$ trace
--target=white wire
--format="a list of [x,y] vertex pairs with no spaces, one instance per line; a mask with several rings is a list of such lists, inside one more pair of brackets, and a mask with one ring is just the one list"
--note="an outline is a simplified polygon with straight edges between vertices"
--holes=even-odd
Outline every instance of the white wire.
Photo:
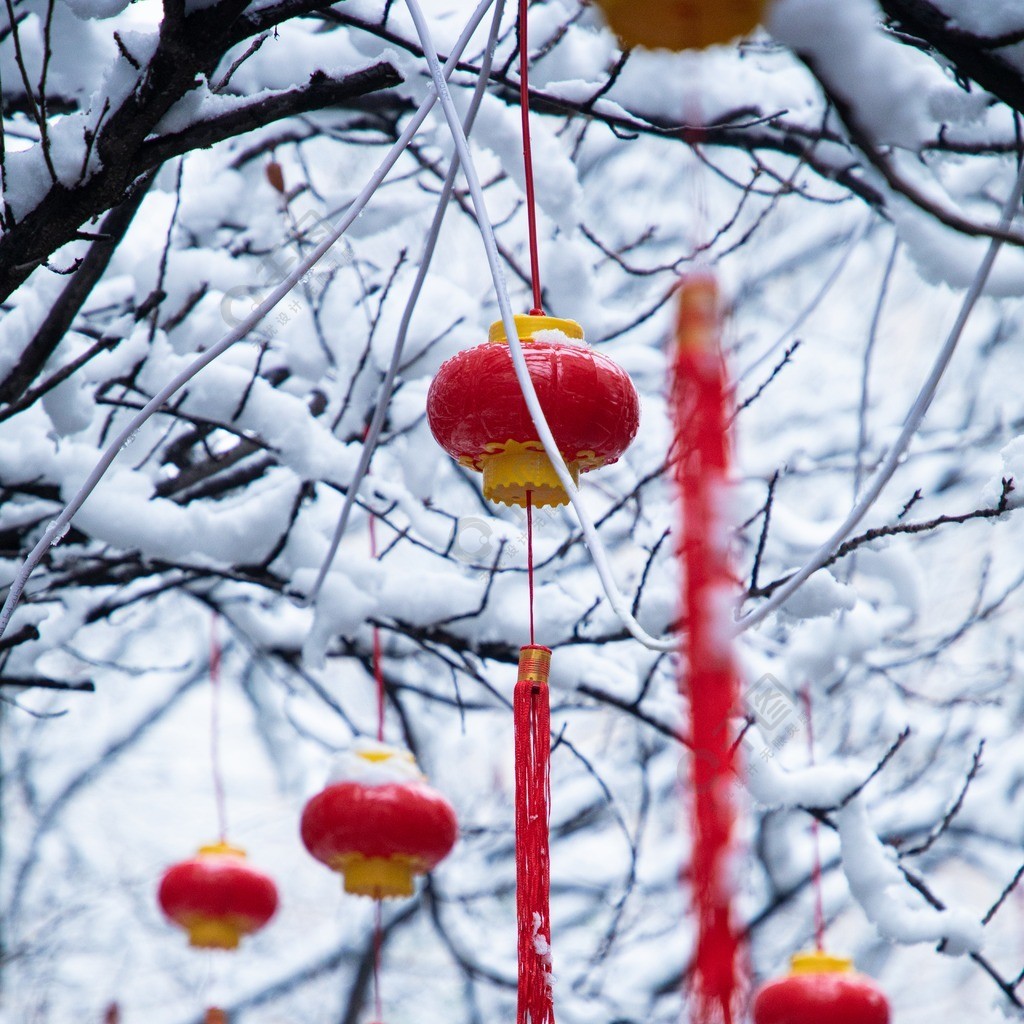
[[[348,488],[330,545],[313,586],[305,597],[292,595],[296,605],[307,608],[316,600],[331,567],[347,528],[356,497],[368,470],[381,433],[399,369],[411,320],[425,281],[452,193],[460,162],[457,151],[453,156],[443,185],[435,214],[425,240],[416,276],[404,309],[390,363],[381,385],[376,407],[364,441],[358,464]],[[487,86],[504,8],[504,0],[496,0],[490,31],[478,79],[464,123],[467,136],[471,130]]]
[[[339,224],[250,314],[160,390],[130,421],[105,450],[82,486],[47,529],[24,561],[12,583],[0,612],[0,637],[4,633],[32,572],[47,550],[63,537],[74,517],[102,478],[128,439],[174,394],[200,371],[248,333],[275,307],[327,252],[351,225],[409,144],[438,98],[434,88],[425,98],[364,188],[353,200]],[[440,79],[444,86],[446,76],[451,75],[469,40],[494,0],[482,0],[452,50]]]
[[678,637],[659,639],[648,634],[631,614],[626,600],[616,585],[602,542],[561,455],[540,404],[522,352],[493,230],[472,156],[453,101],[443,76],[427,24],[417,0],[406,0],[417,33],[470,190],[516,375],[539,438],[577,514],[585,540],[612,609],[631,635],[647,648],[659,651],[674,651],[679,645]]
[[[900,434],[865,493],[855,504],[842,524],[825,543],[820,546],[804,566],[799,570],[764,603],[740,619],[736,628],[741,632],[761,622],[784,603],[814,572],[823,567],[872,506],[895,472],[932,401],[974,307],[984,287],[1003,241],[1002,237],[993,237],[962,304],[955,322],[928,376],[906,418]],[[1022,163],[1015,185],[1003,209],[999,229],[1003,234],[1008,230],[1024,195],[1024,163]]]

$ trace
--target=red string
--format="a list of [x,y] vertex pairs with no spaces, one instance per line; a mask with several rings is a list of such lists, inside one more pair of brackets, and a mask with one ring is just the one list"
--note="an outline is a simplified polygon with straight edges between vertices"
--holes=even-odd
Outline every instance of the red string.
[[549,896],[550,890],[549,825],[550,781],[550,712],[547,682],[551,652],[548,648],[531,645],[521,648],[518,677],[514,692],[515,804],[515,843],[518,938],[518,997],[517,1024],[554,1024]]
[[533,535],[532,491],[526,491],[527,537],[527,557],[529,600],[529,620],[530,626],[529,633],[531,646],[535,643],[535,601],[534,578]]
[[[382,743],[384,739],[385,707],[385,685],[382,664],[382,646],[379,626],[372,625],[372,660],[377,700],[377,740]],[[375,1021],[380,1022],[383,1018],[381,986],[380,978],[381,974],[383,938],[382,913],[382,901],[378,899],[375,906],[375,917],[373,943],[373,964],[372,975]],[[368,520],[369,544],[371,557],[376,559],[378,555],[376,532],[376,517],[371,513]]]
[[531,140],[529,94],[528,8],[528,0],[520,0],[518,24],[520,67],[520,97],[526,198],[533,304],[530,315],[544,315],[542,304],[542,288],[539,265],[539,253],[537,235],[536,210]]
[[[384,736],[385,704],[385,686],[382,665],[382,647],[379,627],[373,624],[372,631],[372,658],[377,697],[377,742],[383,742]],[[375,523],[376,517],[371,514],[369,518],[369,536],[371,557],[377,559],[377,549]]]
[[373,958],[373,984],[375,1021],[380,1022],[383,1018],[380,980],[382,957],[383,931],[382,922],[382,901],[377,899],[375,909],[374,943]]
[[[825,923],[822,888],[822,872],[820,848],[820,827],[818,819],[812,817],[811,826],[813,849],[812,883],[815,901],[814,918],[816,950],[820,952],[824,950]],[[805,684],[801,694],[807,717],[807,732],[809,759],[811,765],[815,765],[812,700],[809,685]]]
[[691,881],[697,933],[692,977],[693,993],[691,1020],[699,1024],[733,1024],[737,1001],[739,937],[731,918],[730,878],[734,813],[732,794],[736,758],[728,727],[738,702],[738,680],[728,639],[730,627],[722,601],[734,590],[727,549],[722,540],[721,504],[728,464],[726,436],[726,387],[719,349],[718,285],[704,272],[685,279],[681,283],[672,400],[676,447],[680,455],[674,466],[684,514],[676,553],[686,568],[682,610],[688,626],[686,675],[679,685],[689,696],[692,757]]
[[226,801],[222,773],[220,750],[220,669],[222,652],[218,634],[219,615],[215,612],[211,615],[210,634],[209,673],[211,685],[210,739],[211,771],[215,800],[220,843],[226,842],[227,827]]

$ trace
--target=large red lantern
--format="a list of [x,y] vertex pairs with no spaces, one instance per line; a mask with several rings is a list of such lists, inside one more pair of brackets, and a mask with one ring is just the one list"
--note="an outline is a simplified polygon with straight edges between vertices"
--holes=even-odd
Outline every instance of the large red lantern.
[[792,957],[790,975],[770,982],[761,988],[754,1000],[753,1015],[755,1024],[851,1024],[889,1024],[890,1010],[887,999],[871,978],[853,971],[851,961],[818,951],[801,953]]
[[277,888],[271,878],[249,865],[243,850],[225,843],[202,846],[194,858],[175,864],[166,871],[159,886],[158,901],[167,917],[186,931],[192,946],[203,948],[235,949],[242,937],[261,929],[275,913],[278,903]]
[[763,19],[766,0],[645,0],[639,3],[634,0],[596,0],[608,23],[624,47],[640,46],[673,50],[700,49],[717,44],[725,44],[737,37],[749,34]]
[[[494,502],[526,507],[528,492],[533,506],[566,504],[569,499],[542,447],[516,378],[502,321],[490,327],[488,343],[461,352],[441,365],[427,396],[427,417],[436,441],[462,465],[483,473],[483,496]],[[632,441],[639,426],[639,403],[635,388],[623,369],[585,344],[581,325],[571,320],[535,315],[516,315],[515,320],[527,367],[559,450],[575,483],[581,473],[616,461]]]
[[362,743],[340,756],[329,785],[306,804],[301,821],[301,837],[311,855],[342,875],[345,891],[378,899],[413,895],[413,876],[430,871],[449,853],[459,835],[454,809],[439,793],[427,785],[410,753],[379,743]]

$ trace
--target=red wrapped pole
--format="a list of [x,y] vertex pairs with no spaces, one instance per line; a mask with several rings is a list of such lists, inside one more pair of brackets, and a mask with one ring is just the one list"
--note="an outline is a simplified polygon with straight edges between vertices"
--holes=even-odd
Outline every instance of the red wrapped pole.
[[723,509],[728,466],[727,425],[727,391],[720,349],[720,304],[716,281],[709,272],[689,274],[680,284],[672,401],[675,424],[675,475],[681,498],[683,519],[677,554],[684,568],[682,612],[687,626],[686,673],[679,687],[689,698],[692,753],[691,831],[692,835],[691,882],[697,937],[693,967],[691,1020],[696,1024],[732,1024],[736,1004],[739,940],[731,919],[731,850],[734,814],[732,794],[736,758],[728,725],[737,705],[738,681],[731,650],[734,590],[728,555],[728,519]]
[[550,770],[550,713],[548,684],[551,650],[545,647],[531,644],[521,648],[517,683],[514,690],[515,804],[515,837],[518,938],[518,999],[517,1024],[554,1024],[549,900],[550,878],[549,838]]

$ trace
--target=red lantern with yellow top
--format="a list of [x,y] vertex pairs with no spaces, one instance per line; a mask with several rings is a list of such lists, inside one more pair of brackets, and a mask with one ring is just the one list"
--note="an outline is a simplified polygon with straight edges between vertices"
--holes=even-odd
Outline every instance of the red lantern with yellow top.
[[[540,442],[514,370],[502,321],[492,324],[487,343],[462,351],[444,363],[434,378],[427,397],[427,419],[436,440],[459,464],[483,473],[483,496],[495,502],[526,507],[528,492],[534,506],[563,505],[569,500]],[[582,326],[571,320],[538,315],[516,315],[515,322],[529,373],[559,450],[575,483],[581,473],[616,461],[632,441],[639,426],[639,402],[635,388],[624,370],[585,343]]]
[[886,998],[871,978],[853,971],[852,960],[830,955],[820,951],[798,953],[792,957],[790,975],[770,982],[761,988],[755,998],[753,1008],[754,1024],[845,1024],[890,1024],[890,1009]]
[[301,838],[311,855],[342,875],[345,891],[378,899],[413,895],[415,875],[430,871],[452,850],[459,833],[454,809],[441,794],[429,787],[409,752],[378,742],[361,741],[338,757],[329,785],[307,802],[301,821]]
[[248,863],[244,850],[222,842],[201,847],[195,857],[172,866],[163,875],[158,892],[159,904],[167,917],[187,932],[190,945],[201,948],[235,949],[242,937],[260,930],[275,913],[278,903],[277,889],[273,881]]

